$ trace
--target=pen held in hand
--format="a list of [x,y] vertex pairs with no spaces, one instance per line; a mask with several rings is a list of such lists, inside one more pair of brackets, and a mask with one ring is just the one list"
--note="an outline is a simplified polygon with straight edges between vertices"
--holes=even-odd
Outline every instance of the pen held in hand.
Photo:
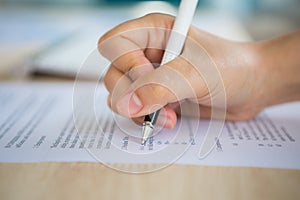
[[[178,12],[169,38],[167,44],[162,60],[161,65],[163,65],[171,61],[181,54],[186,38],[186,36],[193,18],[194,13],[198,2],[198,0],[182,0],[180,4]],[[158,110],[153,113],[146,115],[144,121],[142,125],[142,145],[145,145],[148,139],[152,135],[156,121],[158,117],[160,110]]]

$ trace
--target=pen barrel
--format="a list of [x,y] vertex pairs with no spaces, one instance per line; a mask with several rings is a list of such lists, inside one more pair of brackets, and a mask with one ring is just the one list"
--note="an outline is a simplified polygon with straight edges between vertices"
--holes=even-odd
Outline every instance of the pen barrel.
[[[197,6],[198,0],[182,0],[180,4],[178,13],[176,18],[166,46],[161,65],[163,65],[171,61],[181,54],[186,38],[190,25],[192,21],[195,10]],[[156,123],[160,110],[159,110],[155,112],[145,116],[145,117],[144,121],[151,122],[152,126]]]
[[174,59],[179,55],[181,54],[186,38],[190,25],[192,21],[195,10],[197,6],[198,0],[182,0],[180,4],[178,13],[176,18],[171,32],[168,41],[163,58],[161,64],[162,65]]
[[173,31],[184,36],[186,36],[190,25],[192,21],[194,14],[195,11],[197,6],[198,0],[182,0],[180,4],[178,12],[173,26],[172,31]]
[[161,65],[163,65],[171,61],[176,58],[179,54],[176,53],[169,50],[165,50],[165,54],[164,52],[163,58],[161,62]]

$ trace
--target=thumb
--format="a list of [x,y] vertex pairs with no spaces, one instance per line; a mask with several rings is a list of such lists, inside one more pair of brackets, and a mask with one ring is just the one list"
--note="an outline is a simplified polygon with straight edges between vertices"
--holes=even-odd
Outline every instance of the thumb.
[[187,98],[197,98],[195,90],[197,84],[193,82],[196,74],[199,80],[200,78],[197,71],[191,64],[180,57],[178,57],[172,61],[140,77],[132,83],[128,89],[119,98],[116,105],[117,111],[121,114],[132,118],[146,115],[155,111],[163,107],[169,103],[177,102]]

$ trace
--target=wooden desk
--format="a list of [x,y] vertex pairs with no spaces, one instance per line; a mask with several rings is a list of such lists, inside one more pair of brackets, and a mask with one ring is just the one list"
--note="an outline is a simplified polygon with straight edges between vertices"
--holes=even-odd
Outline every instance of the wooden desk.
[[75,200],[80,199],[130,199],[134,200],[147,199],[249,199],[270,199],[274,200],[291,199],[300,199],[300,170],[291,170],[252,168],[217,167],[207,166],[190,166],[174,165],[153,173],[143,174],[137,175],[118,172],[96,163],[35,163],[31,164],[0,164],[0,199],[71,199]]

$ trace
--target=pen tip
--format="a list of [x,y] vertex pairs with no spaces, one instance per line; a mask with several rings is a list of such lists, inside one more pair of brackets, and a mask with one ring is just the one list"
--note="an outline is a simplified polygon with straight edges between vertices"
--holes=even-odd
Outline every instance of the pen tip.
[[143,138],[141,143],[144,147],[146,144],[146,140],[144,139]]
[[142,128],[142,145],[145,145],[148,139],[152,134],[153,130],[153,126],[151,122],[144,122]]

